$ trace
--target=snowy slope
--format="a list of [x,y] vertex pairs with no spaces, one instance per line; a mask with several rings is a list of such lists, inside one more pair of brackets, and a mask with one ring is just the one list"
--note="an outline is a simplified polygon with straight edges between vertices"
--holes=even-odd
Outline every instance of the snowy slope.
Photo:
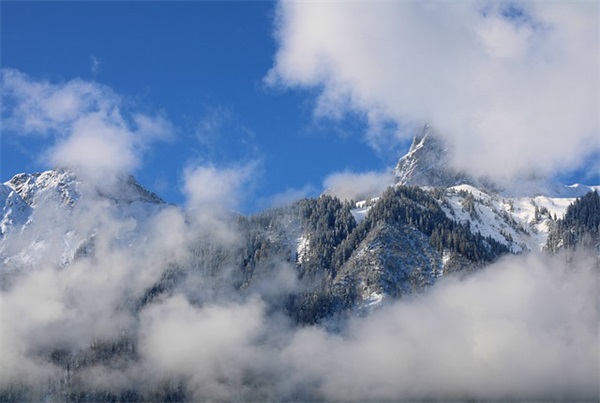
[[39,173],[28,174],[24,173],[15,175],[11,180],[4,184],[11,188],[30,206],[34,208],[41,203],[45,203],[52,202],[58,205],[66,204],[71,206],[77,201],[80,196],[80,190],[77,182],[74,173],[66,170],[52,170]]
[[[561,218],[569,206],[576,198],[552,198],[545,196],[509,198],[494,194],[489,194],[469,185],[460,185],[448,189],[441,201],[442,206],[448,217],[460,222],[469,224],[471,231],[480,233],[484,236],[490,236],[496,240],[510,247],[512,252],[517,253],[529,250],[541,250],[545,245],[549,230],[554,222],[554,218]],[[468,207],[471,199],[473,208]]]
[[[358,287],[357,313],[366,314],[400,295],[407,294],[433,284],[442,276],[455,271],[473,270],[486,264],[470,261],[463,256],[447,250],[440,252],[432,248],[427,237],[419,231],[388,227],[374,230],[355,251],[353,257],[339,274],[338,284],[345,285],[352,279]],[[558,219],[563,217],[567,209],[577,198],[571,197],[525,196],[521,197],[507,197],[482,190],[470,185],[459,185],[446,188],[421,187],[436,199],[446,217],[469,228],[472,233],[491,238],[508,248],[512,254],[543,250],[546,245],[549,233]],[[366,219],[379,198],[358,202],[351,213],[358,223]]]
[[[464,184],[447,188],[442,197],[438,197],[440,205],[448,217],[460,223],[467,223],[472,232],[479,232],[485,237],[489,236],[510,248],[513,253],[520,253],[524,251],[542,250],[546,242],[549,231],[555,220],[562,218],[568,206],[575,201],[577,197],[553,197],[541,196],[507,197],[497,194],[484,192],[473,186]],[[367,215],[370,207],[377,202],[376,198],[371,200],[357,202],[356,207],[351,212],[358,223]],[[578,194],[585,189],[595,190],[600,187],[577,186]],[[433,190],[425,186],[424,189]],[[438,193],[432,192],[436,197]],[[473,207],[469,208],[471,202]]]
[[[509,187],[497,185],[486,179],[476,178],[449,168],[449,148],[426,126],[414,139],[409,151],[399,161],[396,167],[396,186],[417,186],[431,194],[438,202],[446,216],[453,221],[466,225],[472,233],[491,238],[504,245],[513,253],[544,250],[548,236],[557,219],[562,218],[568,206],[580,197],[591,191],[600,190],[600,186],[589,186],[578,184],[568,186],[552,182],[545,178],[532,175],[521,178]],[[417,279],[424,283],[432,283],[455,267],[467,267],[472,264],[455,254],[445,251],[435,258],[436,251],[427,251],[432,258],[430,263],[422,262],[398,267],[394,262],[418,261],[413,257],[409,258],[403,249],[420,250],[419,254],[424,255],[428,246],[426,241],[407,247],[411,243],[398,235],[382,249],[380,235],[375,235],[373,245],[364,244],[360,246],[350,271],[358,275],[360,290],[359,310],[368,312],[385,302],[396,292],[409,291],[405,288]],[[359,223],[367,217],[373,205],[377,204],[379,197],[358,202],[352,212],[354,219]],[[395,286],[386,288],[376,273],[405,279],[400,281],[394,280]],[[431,267],[431,273],[419,272],[426,267]],[[391,254],[396,257],[383,262]],[[413,237],[412,242],[419,238]]]

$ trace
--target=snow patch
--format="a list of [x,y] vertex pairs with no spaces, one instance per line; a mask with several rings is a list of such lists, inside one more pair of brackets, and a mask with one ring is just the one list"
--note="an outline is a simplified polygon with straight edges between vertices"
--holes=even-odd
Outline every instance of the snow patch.
[[310,244],[309,239],[307,236],[303,235],[297,238],[296,255],[297,253],[297,262],[301,263],[307,261],[308,261],[307,255],[309,250]]
[[364,297],[362,303],[358,304],[357,311],[358,315],[367,315],[378,308],[382,306],[386,297],[383,293],[375,291],[369,294],[368,296]]

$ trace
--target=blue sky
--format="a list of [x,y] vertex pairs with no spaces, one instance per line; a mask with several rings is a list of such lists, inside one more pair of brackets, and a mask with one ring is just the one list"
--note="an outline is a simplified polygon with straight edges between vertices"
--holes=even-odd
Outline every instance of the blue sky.
[[[131,169],[140,182],[172,203],[185,203],[185,172],[196,166],[211,166],[218,170],[243,170],[245,175],[242,202],[236,207],[247,213],[259,210],[287,197],[319,195],[328,177],[337,172],[373,172],[378,175],[391,167],[407,148],[414,130],[424,121],[432,122],[458,149],[463,168],[484,167],[484,175],[506,166],[531,166],[542,171],[560,175],[567,181],[597,182],[597,119],[598,93],[585,88],[597,88],[597,70],[581,71],[588,48],[571,50],[548,67],[532,68],[551,51],[560,55],[560,43],[551,32],[567,33],[574,40],[586,30],[550,10],[511,3],[511,13],[490,4],[485,10],[464,6],[432,11],[415,3],[380,4],[376,7],[298,4],[278,6],[272,2],[1,2],[1,65],[24,74],[30,82],[45,82],[59,87],[75,79],[96,83],[118,94],[120,109],[168,120],[170,134],[136,148],[139,161]],[[20,134],[17,126],[2,125],[1,181],[5,181],[17,173],[51,168],[45,156],[61,136]],[[532,76],[576,78],[592,71],[590,80],[573,79],[573,85],[552,87],[545,95],[548,85],[527,84]],[[479,112],[477,120],[463,111],[476,110],[484,97],[498,92],[500,101]],[[564,116],[535,126],[525,111],[533,103],[532,112]],[[481,91],[464,91],[455,84],[480,74]],[[575,103],[536,103],[538,99],[555,95],[579,100],[584,108]],[[470,27],[467,35],[437,28],[452,25]],[[591,32],[597,28],[597,18],[589,22]],[[531,98],[517,94],[524,87]],[[589,10],[574,9],[573,13],[589,14]],[[573,139],[573,147],[559,146]],[[507,142],[505,133],[515,133]]]
[[[2,2],[2,66],[17,69],[35,79],[64,82],[77,77],[106,85],[133,102],[137,109],[163,113],[173,124],[175,133],[172,139],[154,146],[144,154],[142,164],[134,173],[141,182],[170,202],[182,203],[181,178],[183,169],[188,164],[209,162],[217,166],[231,166],[251,160],[260,162],[243,209],[251,211],[269,206],[269,197],[291,189],[304,190],[307,195],[317,195],[327,174],[341,170],[383,169],[389,161],[379,158],[356,134],[361,125],[359,120],[329,124],[312,120],[311,99],[306,93],[267,88],[262,79],[271,67],[276,48],[273,33],[274,4],[270,2],[98,2],[84,3],[62,2]],[[47,145],[44,138],[4,135],[2,141],[2,182],[17,173],[49,168],[37,156]],[[212,132],[198,133],[207,121],[212,121]]]

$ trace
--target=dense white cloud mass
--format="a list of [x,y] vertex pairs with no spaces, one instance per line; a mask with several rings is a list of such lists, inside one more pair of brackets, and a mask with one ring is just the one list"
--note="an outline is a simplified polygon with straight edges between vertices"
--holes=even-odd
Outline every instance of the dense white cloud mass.
[[172,129],[170,122],[160,115],[153,116],[129,111],[122,99],[109,88],[98,83],[75,79],[65,83],[56,84],[45,80],[36,80],[16,70],[3,68],[1,75],[3,108],[2,115],[5,136],[8,131],[23,135],[39,135],[45,137],[52,136],[54,144],[45,156],[48,162],[56,166],[75,168],[82,174],[97,182],[109,180],[118,174],[129,173],[139,165],[142,153],[147,145],[153,141],[169,139]]
[[[600,149],[598,125],[598,3],[592,2],[465,2],[279,2],[276,34],[279,48],[272,68],[265,79],[268,84],[296,88],[318,88],[316,115],[336,118],[348,112],[363,112],[370,123],[369,140],[375,148],[384,143],[378,128],[391,121],[403,128],[428,122],[450,141],[454,148],[455,164],[476,173],[504,178],[530,170],[548,173],[576,167],[588,153]],[[396,136],[405,137],[414,134],[409,130],[398,130]]]
[[594,259],[575,262],[570,266],[559,259],[531,255],[527,257],[510,257],[465,280],[449,279],[435,286],[429,293],[396,303],[366,318],[353,320],[346,336],[332,335],[320,328],[309,328],[298,331],[282,354],[296,369],[295,375],[307,382],[318,380],[319,389],[328,400],[357,400],[438,399],[457,400],[480,399],[572,400],[597,398],[599,367],[597,284],[598,272]]
[[327,193],[337,197],[343,200],[352,200],[359,201],[378,196],[388,187],[393,184],[394,178],[392,172],[370,172],[362,173],[340,172],[329,175],[324,182],[324,187]]

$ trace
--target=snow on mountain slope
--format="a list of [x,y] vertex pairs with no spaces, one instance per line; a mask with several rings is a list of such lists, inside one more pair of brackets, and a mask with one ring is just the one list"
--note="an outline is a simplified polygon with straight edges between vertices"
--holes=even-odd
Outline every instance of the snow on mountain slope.
[[[485,237],[489,236],[510,248],[513,253],[520,253],[526,251],[542,250],[546,243],[549,230],[554,224],[555,220],[563,217],[567,207],[575,201],[577,197],[549,197],[545,196],[527,197],[505,197],[495,194],[489,194],[470,185],[451,186],[445,190],[442,197],[438,197],[441,207],[449,218],[461,223],[468,224],[471,231],[475,233],[479,232]],[[351,212],[359,223],[368,213],[370,206],[378,200],[374,199],[370,201],[359,201]]]
[[351,259],[342,267],[335,280],[335,286],[347,286],[353,283],[357,285],[358,298],[357,313],[368,313],[390,298],[394,299],[433,284],[435,280],[444,270],[442,258],[430,244],[427,236],[414,228],[406,226],[397,226],[381,223],[371,230],[367,236],[357,247]]
[[462,223],[468,223],[472,232],[479,232],[484,236],[490,236],[496,240],[510,247],[512,252],[517,253],[529,250],[541,250],[545,245],[549,231],[554,222],[555,217],[560,219],[564,214],[567,208],[576,198],[552,198],[544,196],[507,198],[499,195],[486,193],[469,185],[460,185],[448,189],[441,201],[442,206],[448,217]]
[[73,172],[65,170],[51,170],[40,173],[29,174],[23,173],[15,175],[12,179],[5,184],[11,188],[30,206],[34,208],[42,202],[47,202],[51,201],[57,204],[73,205],[77,201],[80,196],[80,191]]
[[[592,186],[578,185],[564,188],[572,189],[572,193],[566,192],[562,193],[570,197],[551,197],[543,195],[533,196],[510,197],[490,192],[483,191],[471,185],[464,184],[445,188],[422,187],[434,195],[448,218],[460,223],[467,224],[472,232],[479,233],[485,237],[489,236],[510,248],[511,252],[517,253],[542,250],[546,244],[549,232],[556,220],[562,218],[568,206],[574,202],[577,197],[590,191],[599,190],[600,186]],[[358,223],[367,215],[372,205],[377,203],[378,197],[370,200],[357,202],[355,207],[351,212]]]
[[371,206],[380,198],[378,197],[371,199],[357,202],[355,208],[351,210],[353,216],[357,223],[359,223],[365,218],[369,211]]
[[[367,314],[389,300],[433,284],[442,276],[455,271],[469,271],[485,265],[486,263],[471,260],[447,249],[441,250],[433,248],[429,238],[413,227],[391,227],[372,230],[362,244],[358,245],[353,256],[340,272],[336,281],[341,285],[351,284],[351,278],[358,287],[357,311],[361,314]],[[542,196],[528,197],[507,197],[483,191],[471,185],[459,185],[446,188],[421,187],[434,198],[447,218],[465,226],[474,234],[479,234],[485,239],[490,238],[507,247],[510,252],[517,254],[529,251],[539,251],[545,249],[549,233],[576,198],[562,198]],[[358,202],[351,212],[357,223],[366,220],[380,199]]]

